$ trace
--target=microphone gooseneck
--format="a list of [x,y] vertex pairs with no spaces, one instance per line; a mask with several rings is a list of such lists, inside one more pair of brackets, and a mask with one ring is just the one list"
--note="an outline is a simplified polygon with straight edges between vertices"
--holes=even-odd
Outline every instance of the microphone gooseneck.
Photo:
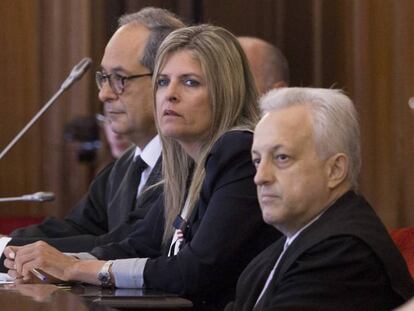
[[92,62],[90,58],[86,57],[81,60],[76,66],[74,66],[70,74],[62,84],[60,88],[52,97],[38,112],[26,125],[13,139],[2,151],[0,154],[0,161],[8,152],[20,139],[28,130],[43,114],[60,96],[63,92],[69,88],[74,82],[78,80],[84,75],[91,65]]

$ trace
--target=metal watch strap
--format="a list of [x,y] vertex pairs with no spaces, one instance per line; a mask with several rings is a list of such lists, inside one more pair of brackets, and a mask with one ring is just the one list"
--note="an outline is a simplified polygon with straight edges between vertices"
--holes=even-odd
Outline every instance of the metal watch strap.
[[111,286],[111,276],[109,270],[113,263],[114,262],[110,260],[106,262],[105,262],[98,274],[98,279],[101,283],[101,286],[106,287]]

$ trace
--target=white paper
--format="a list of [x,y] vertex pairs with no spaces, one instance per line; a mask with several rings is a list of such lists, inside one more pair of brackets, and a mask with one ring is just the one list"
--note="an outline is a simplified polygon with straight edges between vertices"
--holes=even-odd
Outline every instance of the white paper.
[[4,284],[13,283],[14,279],[7,274],[5,273],[0,273],[0,284]]

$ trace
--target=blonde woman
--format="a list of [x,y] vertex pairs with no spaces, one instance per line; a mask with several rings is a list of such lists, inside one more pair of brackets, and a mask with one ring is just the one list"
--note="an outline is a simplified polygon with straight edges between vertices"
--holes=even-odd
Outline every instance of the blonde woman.
[[30,271],[35,267],[61,280],[77,280],[95,284],[110,284],[120,287],[138,287],[155,288],[180,294],[191,299],[197,309],[220,310],[233,296],[237,279],[241,271],[254,256],[279,237],[279,233],[263,223],[253,180],[255,170],[250,157],[253,129],[258,119],[257,94],[246,59],[236,38],[223,28],[205,25],[180,29],[170,34],[161,45],[157,56],[153,79],[154,84],[156,120],[163,147],[163,180],[165,194],[157,208],[153,208],[129,238],[121,242],[94,249],[91,254],[100,260],[119,259],[112,261],[79,260],[69,256],[65,256],[43,243],[18,249],[15,262],[18,274],[30,279]]

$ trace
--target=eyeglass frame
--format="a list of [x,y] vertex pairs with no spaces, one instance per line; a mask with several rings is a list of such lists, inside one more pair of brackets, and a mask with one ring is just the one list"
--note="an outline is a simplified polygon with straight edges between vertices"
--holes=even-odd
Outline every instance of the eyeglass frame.
[[[95,81],[99,90],[101,90],[105,81],[108,82],[111,89],[116,95],[122,95],[125,89],[125,81],[131,80],[132,79],[136,79],[148,76],[152,76],[154,74],[152,73],[141,74],[128,76],[123,76],[119,74],[115,73],[107,74],[101,71],[96,71],[95,74]],[[120,92],[117,91],[113,85],[111,78],[111,76],[118,77],[121,82],[121,88]],[[103,83],[99,83],[102,79]]]

